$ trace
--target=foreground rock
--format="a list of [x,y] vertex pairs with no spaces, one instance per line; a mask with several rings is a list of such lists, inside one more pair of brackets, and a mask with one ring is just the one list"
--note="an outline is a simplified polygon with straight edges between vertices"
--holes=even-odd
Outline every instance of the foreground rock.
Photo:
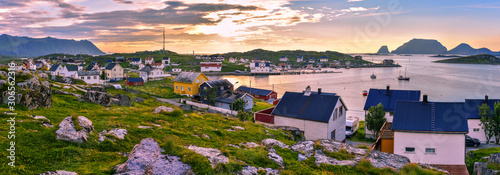
[[54,171],[51,171],[39,174],[34,174],[37,175],[77,175],[77,173],[63,170],[58,170]]
[[125,129],[114,128],[109,131],[109,132],[105,130],[101,131],[103,132],[98,133],[99,141],[100,142],[101,142],[107,139],[113,141],[117,141],[114,139],[106,137],[106,135],[111,135],[121,140],[123,140],[125,136],[126,134],[127,136],[128,131]]
[[474,164],[473,175],[496,175],[500,174],[500,170],[496,170],[488,169],[487,166],[489,163],[493,163],[500,164],[500,153],[495,153],[497,154],[493,154],[488,157],[488,161],[486,162],[475,162]]
[[338,152],[341,149],[345,149],[347,152],[359,155],[363,155],[367,153],[367,150],[365,149],[361,149],[353,146],[349,144],[344,143],[331,140],[320,140],[319,142],[324,151],[334,152]]
[[[22,93],[16,94],[15,99],[15,103],[26,107],[30,110],[43,107],[43,108],[47,108],[52,106],[52,101],[51,97],[52,95],[52,91],[49,81],[44,81],[42,82],[35,76],[30,79],[24,82],[16,83]],[[8,91],[2,91],[2,100],[3,104],[8,104],[9,100],[8,101],[9,96]]]
[[156,114],[163,112],[168,113],[168,112],[172,112],[175,110],[171,107],[161,106],[159,107],[158,107],[155,109],[153,113]]
[[279,164],[282,168],[285,168],[285,164],[282,157],[276,153],[277,152],[273,149],[275,148],[270,147],[268,150],[268,158],[274,161]]
[[245,143],[240,143],[239,145],[246,148],[252,148],[260,146],[260,145],[254,142],[243,142]]
[[198,147],[194,145],[190,145],[190,146],[186,147],[190,150],[202,155],[207,158],[211,164],[212,168],[215,168],[216,165],[220,163],[221,163],[225,164],[229,162],[229,158],[228,158],[221,153],[221,151],[213,148],[208,148]]
[[404,156],[382,152],[376,150],[372,150],[368,155],[366,159],[370,161],[374,167],[381,168],[389,167],[398,170],[402,169],[405,164],[410,163],[410,159]]
[[88,137],[88,134],[94,130],[94,126],[90,120],[83,116],[78,116],[78,120],[77,120],[79,125],[82,129],[78,131],[76,129],[71,116],[68,116],[70,117],[66,117],[59,125],[59,129],[56,131],[57,139],[60,140],[64,140],[72,142],[79,143],[86,142]]
[[290,126],[273,126],[273,128],[277,129],[281,129],[287,131],[291,133],[291,136],[292,140],[297,141],[305,141],[305,138],[299,128]]
[[129,96],[122,94],[118,94],[114,96],[115,97],[111,99],[113,100],[111,100],[113,105],[124,106],[131,106],[131,100]]
[[136,97],[132,99],[132,101],[137,102],[144,102],[144,99],[140,97]]
[[248,167],[243,167],[242,171],[239,173],[237,174],[242,175],[260,175],[259,171],[260,172],[265,172],[265,175],[278,175],[280,171],[279,170],[275,170],[270,168],[259,168],[251,166],[246,166]]
[[161,175],[165,174],[174,175],[183,175],[194,174],[192,171],[190,166],[181,162],[179,157],[166,155],[161,154],[162,150],[156,141],[152,138],[147,138],[142,140],[139,144],[135,145],[133,149],[130,153],[126,162],[115,167],[117,174],[122,175],[139,175],[146,174]]
[[357,162],[356,160],[337,160],[337,159],[326,156],[322,150],[316,150],[315,153],[314,158],[315,156],[315,162],[318,166],[323,163],[327,164],[336,165],[343,165],[354,166],[358,163]]
[[306,154],[304,155],[307,157],[311,157],[313,155],[314,151],[314,142],[309,140],[310,141],[305,141],[296,143],[293,145],[292,145],[291,149],[296,152],[301,153],[301,152]]
[[107,93],[103,92],[95,91],[91,91],[89,90],[80,98],[81,100],[98,104],[102,106],[107,107],[111,105],[127,106],[131,106],[131,100],[129,96],[122,94],[118,94],[113,97]]
[[275,145],[285,149],[289,149],[289,146],[280,141],[279,141],[275,139],[271,139],[267,138],[269,139],[264,139],[261,144],[266,147],[271,147],[275,146]]

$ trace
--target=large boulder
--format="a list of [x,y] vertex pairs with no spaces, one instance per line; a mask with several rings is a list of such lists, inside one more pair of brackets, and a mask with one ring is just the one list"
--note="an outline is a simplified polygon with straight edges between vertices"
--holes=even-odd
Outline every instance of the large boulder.
[[98,133],[98,138],[99,142],[101,142],[107,139],[113,141],[117,141],[111,138],[106,137],[106,135],[111,135],[117,138],[118,139],[123,140],[126,135],[127,135],[128,131],[126,129],[114,128],[109,131],[103,130],[102,132]]
[[314,147],[315,143],[312,141],[308,140],[308,141],[299,142],[292,145],[291,149],[296,152],[303,153],[304,153],[306,157],[311,157],[313,155],[314,151]]
[[305,138],[299,128],[290,126],[273,126],[273,128],[280,129],[287,131],[291,133],[291,136],[292,140],[297,141],[305,141]]
[[338,160],[334,158],[326,156],[322,150],[316,150],[315,153],[314,158],[315,156],[315,162],[318,166],[319,165],[323,163],[325,164],[338,165],[343,165],[354,166],[358,163],[357,162],[356,160]]
[[237,174],[240,175],[257,175],[261,174],[258,172],[265,172],[265,175],[277,175],[279,174],[279,170],[277,170],[269,168],[261,168],[250,166],[246,166],[248,167],[243,167],[242,171]]
[[190,150],[195,152],[196,153],[200,154],[208,159],[211,164],[212,168],[215,168],[216,165],[220,163],[221,163],[225,164],[229,162],[229,158],[223,155],[221,151],[213,148],[208,148],[198,147],[194,145],[190,145],[190,146],[186,147]]
[[285,168],[285,164],[282,157],[278,154],[276,152],[274,149],[275,148],[270,147],[268,150],[268,158],[274,161],[279,164],[282,168]]
[[77,175],[77,173],[63,170],[58,170],[54,171],[51,171],[39,174],[34,174],[37,175]]
[[117,102],[116,100],[112,100],[113,104],[113,105],[126,106],[131,106],[131,100],[129,96],[122,94],[118,94],[114,96],[114,99],[117,99]]
[[402,169],[405,164],[410,163],[410,159],[404,156],[382,152],[375,150],[373,150],[367,155],[366,159],[369,160],[374,167],[381,168],[389,167],[398,170]]
[[144,99],[140,97],[136,97],[132,99],[132,101],[137,102],[144,102]]
[[135,145],[133,149],[130,153],[126,162],[115,167],[117,175],[140,175],[144,174],[161,175],[165,174],[174,175],[189,175],[194,174],[192,171],[190,166],[181,162],[179,157],[175,156],[165,155],[161,154],[162,150],[157,142],[152,138],[144,138],[139,144]]
[[111,105],[111,96],[108,94],[103,92],[95,91],[87,91],[83,96],[81,99],[85,101],[95,103],[106,107]]
[[276,140],[277,139],[273,139],[267,138],[269,139],[264,139],[261,144],[265,147],[271,147],[275,146],[275,145],[285,149],[289,149],[289,146],[280,141]]
[[489,163],[493,163],[500,164],[500,153],[495,153],[497,154],[492,154],[488,157],[488,161],[486,162],[475,162],[474,164],[473,175],[495,175],[500,174],[500,170],[496,170],[488,169],[487,166]]
[[323,139],[325,140],[319,140],[319,144],[323,149],[324,151],[333,152],[337,152],[341,149],[345,149],[348,153],[352,153],[358,155],[363,155],[367,153],[367,150],[365,149],[361,149],[353,146],[349,144],[344,143],[331,140]]
[[[24,92],[16,95],[16,104],[26,107],[31,110],[41,107],[46,108],[51,107],[52,103],[51,94],[52,96],[52,91],[49,81],[44,81],[42,82],[35,76],[30,79],[16,84],[21,92]],[[5,91],[2,93],[3,103],[6,104],[10,101],[8,101],[9,96],[8,91]]]
[[93,86],[86,88],[87,90],[94,91],[103,92],[107,92],[105,87],[103,86]]
[[40,73],[39,72],[38,77],[43,80],[48,80],[49,78],[48,74],[44,73]]
[[81,130],[76,131],[72,118],[72,116],[68,116],[70,117],[66,117],[59,125],[59,129],[56,131],[57,139],[60,140],[64,140],[72,142],[79,143],[86,142],[88,137],[88,134],[94,130],[94,126],[90,120],[83,116],[78,116],[78,124],[81,128]]
[[254,142],[243,142],[245,143],[240,143],[239,145],[246,148],[252,148],[260,146],[260,145]]

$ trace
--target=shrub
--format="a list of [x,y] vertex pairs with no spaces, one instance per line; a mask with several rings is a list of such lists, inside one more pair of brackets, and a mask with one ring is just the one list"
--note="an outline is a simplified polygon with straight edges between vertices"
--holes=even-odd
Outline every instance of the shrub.
[[241,121],[247,121],[252,120],[253,116],[253,114],[248,112],[245,112],[240,110],[238,113],[238,115],[236,117]]

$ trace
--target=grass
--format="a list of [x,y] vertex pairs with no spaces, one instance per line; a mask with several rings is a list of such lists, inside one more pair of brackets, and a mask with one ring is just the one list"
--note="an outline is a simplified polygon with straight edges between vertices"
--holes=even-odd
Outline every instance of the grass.
[[236,72],[234,71],[238,70],[243,72],[246,68],[248,72],[249,70],[249,68],[244,66],[245,65],[239,65],[235,63],[225,63],[222,65],[221,72]]
[[365,128],[364,130],[365,125],[365,121],[359,121],[359,128],[354,135],[349,138],[346,139],[350,141],[361,142],[373,143],[376,141],[373,139],[369,138],[365,138]]
[[471,175],[473,172],[474,162],[486,162],[486,160],[481,160],[482,157],[486,157],[492,155],[490,154],[500,153],[500,147],[495,147],[491,148],[488,148],[480,149],[473,151],[469,151],[466,155],[466,165],[469,172]]
[[352,153],[347,152],[345,149],[341,149],[337,152],[331,152],[323,150],[325,155],[329,157],[334,158],[338,160],[351,160],[355,158],[355,155]]
[[172,79],[168,78],[164,78],[166,79],[155,81],[151,81],[145,82],[143,86],[126,86],[126,88],[133,90],[138,92],[145,93],[159,97],[166,98],[181,98],[185,97],[174,93],[174,91],[172,87],[173,83]]
[[255,112],[269,108],[273,107],[274,105],[268,103],[256,98],[254,98],[254,102],[257,104],[254,106],[253,107],[253,112]]
[[489,164],[488,162],[487,168],[489,169],[496,170],[500,170],[500,163],[494,163],[490,162]]
[[360,145],[356,147],[359,147],[357,148],[365,149],[369,149],[368,146],[364,145]]
[[79,131],[83,129],[80,125],[78,120],[78,116],[74,115],[72,117],[71,115],[72,122],[76,131]]

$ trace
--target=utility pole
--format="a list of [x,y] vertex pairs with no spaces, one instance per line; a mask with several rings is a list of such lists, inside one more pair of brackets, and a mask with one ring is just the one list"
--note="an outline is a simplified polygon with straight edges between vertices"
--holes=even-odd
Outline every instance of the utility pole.
[[164,56],[165,48],[165,27],[163,27],[163,45],[162,56]]

